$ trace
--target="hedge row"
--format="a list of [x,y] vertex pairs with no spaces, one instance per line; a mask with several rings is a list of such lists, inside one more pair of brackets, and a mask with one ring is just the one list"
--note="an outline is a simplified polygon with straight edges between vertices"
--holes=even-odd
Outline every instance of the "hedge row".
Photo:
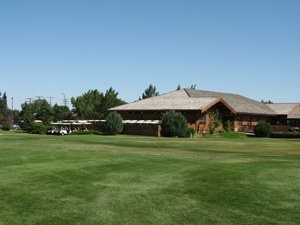
[[271,133],[270,136],[272,138],[300,138],[300,132],[285,132],[281,133]]
[[69,134],[74,135],[91,135],[89,134],[98,135],[102,135],[103,133],[99,131],[93,130],[85,130],[81,131],[82,130],[78,131],[74,131],[71,133]]

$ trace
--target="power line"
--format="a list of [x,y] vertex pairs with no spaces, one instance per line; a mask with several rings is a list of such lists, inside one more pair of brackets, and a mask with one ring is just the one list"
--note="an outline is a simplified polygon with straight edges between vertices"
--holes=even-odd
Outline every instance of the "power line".
[[29,104],[31,104],[33,98],[25,98],[29,100]]
[[37,99],[40,100],[44,97],[42,96],[36,96]]
[[49,98],[49,102],[52,107],[52,99],[55,97],[50,96],[46,97]]

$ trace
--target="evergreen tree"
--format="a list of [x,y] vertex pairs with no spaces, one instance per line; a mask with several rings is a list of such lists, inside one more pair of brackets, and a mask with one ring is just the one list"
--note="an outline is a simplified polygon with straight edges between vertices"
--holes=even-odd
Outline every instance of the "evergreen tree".
[[25,103],[21,105],[20,118],[21,124],[20,122],[20,127],[25,131],[31,132],[32,128],[33,122],[35,119],[33,111],[33,104]]
[[114,107],[125,104],[126,102],[122,100],[117,97],[118,96],[118,92],[116,92],[111,86],[106,92],[103,97],[101,105],[101,109],[100,109],[103,113],[104,117],[105,117],[109,114],[108,109]]
[[142,99],[150,98],[151,97],[158,96],[159,94],[159,92],[157,91],[155,86],[151,84],[150,84],[148,88],[147,87],[142,95]]
[[164,113],[161,119],[161,132],[162,136],[169,137],[174,137],[176,136],[181,137],[185,137],[187,128],[187,121],[186,119],[181,113],[173,111],[169,111],[169,112]]
[[192,84],[190,88],[191,89],[196,89],[196,84]]
[[2,125],[6,123],[8,123],[8,113],[9,109],[8,111],[7,101],[7,97],[5,92],[4,91],[3,96],[1,92],[0,93],[0,124]]
[[270,100],[267,101],[261,100],[261,103],[268,104],[273,104],[274,102]]
[[106,119],[105,128],[105,133],[106,133],[110,135],[115,135],[121,132],[122,132],[123,128],[123,120],[120,114],[119,114],[115,112],[111,112],[107,115]]

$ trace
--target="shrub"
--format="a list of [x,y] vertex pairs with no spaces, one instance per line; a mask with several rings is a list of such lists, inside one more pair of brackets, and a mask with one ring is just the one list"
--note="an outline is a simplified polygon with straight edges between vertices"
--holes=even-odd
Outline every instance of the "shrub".
[[233,132],[225,132],[219,135],[222,136],[220,137],[231,139],[244,139],[249,137],[245,134],[235,132],[231,131]]
[[233,130],[232,122],[229,120],[228,119],[225,123],[224,128],[225,132],[232,132]]
[[210,122],[209,127],[209,131],[211,134],[215,133],[215,132],[217,128],[221,123],[221,121],[219,117],[219,113],[217,109],[216,111],[209,112]]
[[47,132],[48,128],[47,126],[42,123],[33,123],[31,133],[36,134],[45,134]]
[[29,134],[32,130],[33,122],[31,119],[26,118],[22,121],[21,122],[20,126],[22,130],[28,132]]
[[105,129],[105,133],[111,135],[116,135],[118,133],[122,132],[123,128],[123,124],[121,115],[115,112],[110,112],[106,118]]
[[285,132],[281,133],[271,133],[270,136],[272,138],[300,138],[300,132]]
[[101,135],[102,133],[102,132],[95,130],[86,130],[88,131],[82,130],[84,131],[78,130],[80,131],[74,131],[69,134],[74,135],[90,135],[88,134],[97,135]]
[[267,137],[271,134],[272,130],[271,126],[268,122],[264,121],[259,121],[257,125],[254,128],[254,132],[255,136],[260,137]]
[[181,137],[185,137],[186,135],[187,126],[187,122],[185,118],[181,113],[173,111],[169,111],[169,112],[164,113],[161,119],[161,135],[167,137],[174,137],[176,136]]
[[192,128],[187,128],[185,133],[185,137],[191,137],[195,134],[195,130]]
[[4,121],[2,128],[4,131],[9,131],[11,129],[11,125],[9,123],[5,122]]

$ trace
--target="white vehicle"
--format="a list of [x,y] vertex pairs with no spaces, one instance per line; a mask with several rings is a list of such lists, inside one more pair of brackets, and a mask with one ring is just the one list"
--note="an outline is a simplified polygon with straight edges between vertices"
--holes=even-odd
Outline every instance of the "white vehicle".
[[47,131],[48,136],[49,135],[62,135],[60,136],[66,135],[71,133],[71,130],[66,129],[62,128],[58,129],[56,128],[54,128]]
[[59,132],[59,134],[63,136],[67,134],[68,134],[67,130],[63,129],[62,128]]

